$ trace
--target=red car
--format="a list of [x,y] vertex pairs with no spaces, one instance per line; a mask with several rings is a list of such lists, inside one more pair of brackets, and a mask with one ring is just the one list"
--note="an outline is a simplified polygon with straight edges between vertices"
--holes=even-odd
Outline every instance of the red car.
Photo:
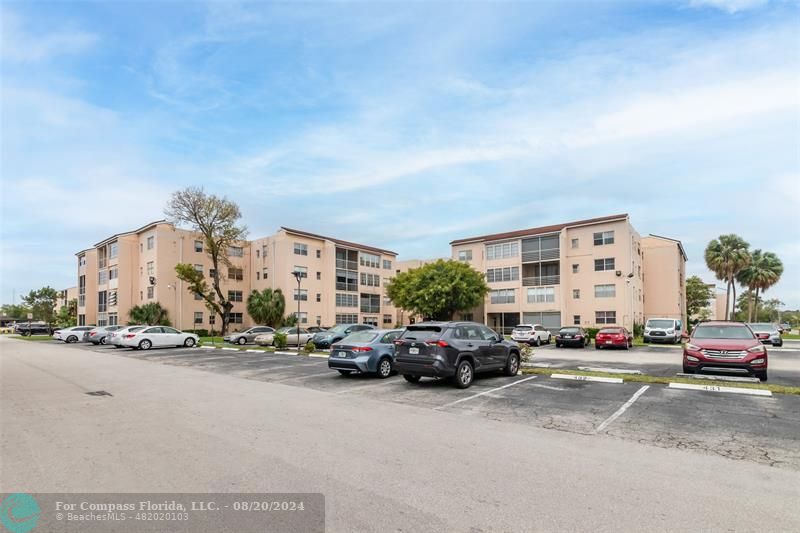
[[633,337],[629,331],[623,327],[607,327],[599,330],[595,337],[595,348],[598,349],[609,347],[614,347],[628,349],[633,346]]
[[702,371],[717,372],[728,372],[754,375],[762,381],[767,381],[768,354],[766,348],[745,323],[729,321],[710,321],[699,323],[692,332],[683,350],[683,373],[693,373]]

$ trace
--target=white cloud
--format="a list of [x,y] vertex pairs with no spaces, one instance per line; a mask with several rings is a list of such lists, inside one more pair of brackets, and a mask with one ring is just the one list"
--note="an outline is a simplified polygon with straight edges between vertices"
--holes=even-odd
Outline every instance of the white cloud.
[[98,40],[96,35],[88,32],[77,30],[62,30],[38,33],[33,33],[26,28],[23,20],[7,8],[3,8],[0,14],[2,21],[2,40],[0,46],[0,55],[4,61],[23,63],[46,61],[57,56],[81,53],[93,46]]

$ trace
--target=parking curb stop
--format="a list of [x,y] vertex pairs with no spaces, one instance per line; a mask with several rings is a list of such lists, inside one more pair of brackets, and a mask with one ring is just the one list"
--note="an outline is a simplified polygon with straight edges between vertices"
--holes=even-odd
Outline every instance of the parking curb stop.
[[607,383],[622,384],[624,379],[620,378],[616,378],[597,376],[590,376],[567,374],[559,374],[555,373],[550,375],[551,378],[560,379],[574,380],[579,381],[587,381]]
[[757,396],[772,397],[773,395],[771,391],[762,389],[755,389],[736,387],[730,387],[715,385],[701,385],[680,383],[670,382],[668,388],[674,389],[693,390],[708,392],[718,392],[740,394]]

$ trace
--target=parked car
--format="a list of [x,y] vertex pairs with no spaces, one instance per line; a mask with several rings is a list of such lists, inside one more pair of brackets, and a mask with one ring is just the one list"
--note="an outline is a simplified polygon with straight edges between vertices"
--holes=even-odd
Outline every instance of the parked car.
[[308,332],[313,333],[317,333],[322,332],[327,330],[329,328],[318,326],[311,326],[307,328],[306,328]]
[[271,333],[275,332],[274,328],[267,326],[254,326],[244,331],[232,333],[224,337],[222,341],[234,344],[243,345],[254,342],[256,337],[261,334]]
[[138,325],[132,325],[128,326],[124,326],[120,329],[112,332],[108,335],[107,339],[107,343],[115,348],[118,348],[122,346],[122,339],[123,335],[129,333],[138,331],[148,326]]
[[613,347],[623,348],[627,350],[633,346],[633,336],[625,327],[607,327],[599,330],[595,337],[595,348],[598,349]]
[[53,335],[54,330],[50,325],[44,322],[39,321],[37,322],[19,322],[14,325],[14,332],[22,336],[39,335]]
[[89,330],[85,333],[84,340],[90,342],[95,345],[104,345],[106,344],[111,333],[123,328],[123,326],[116,325],[112,326],[98,327]]
[[332,346],[330,355],[328,359],[328,367],[337,370],[343,375],[348,375],[355,371],[363,373],[375,373],[380,378],[388,378],[394,370],[395,346],[394,341],[398,339],[404,330],[371,329],[354,332]]
[[763,381],[767,381],[768,359],[767,349],[745,323],[729,321],[708,321],[699,323],[688,338],[683,350],[683,372],[689,374],[702,371],[715,372],[728,372],[754,375]]
[[425,322],[408,326],[396,342],[395,368],[409,383],[418,383],[421,377],[454,378],[454,385],[459,388],[468,388],[472,383],[476,373],[501,370],[508,376],[516,376],[520,363],[519,347],[515,342],[507,341],[499,334],[484,325],[472,322]]
[[790,333],[791,331],[791,325],[788,323],[782,323],[781,325],[780,323],[781,333]]
[[747,324],[761,342],[766,344],[770,344],[774,346],[779,347],[783,345],[783,340],[778,325],[773,323],[749,323]]
[[669,318],[651,318],[646,321],[643,336],[644,343],[669,343],[676,344],[681,342],[682,328],[681,320]]
[[148,350],[153,347],[179,347],[177,346],[191,347],[195,346],[199,340],[199,336],[193,333],[185,333],[177,330],[171,327],[163,326],[147,326],[135,331],[130,331],[126,332],[121,335],[121,345],[124,347],[130,347],[135,349]]
[[543,343],[550,344],[552,338],[552,334],[540,324],[518,324],[512,331],[512,340],[532,345],[539,346]]
[[61,340],[67,343],[74,343],[82,341],[84,337],[84,333],[94,328],[94,326],[76,326],[74,327],[65,328],[54,331],[52,337],[57,340]]
[[344,324],[342,325],[337,325],[325,331],[314,334],[311,340],[317,349],[327,349],[333,344],[341,340],[348,335],[355,332],[370,329],[376,329],[374,326],[366,324]]
[[562,327],[557,334],[555,338],[555,345],[557,349],[563,346],[573,346],[583,348],[591,343],[591,340],[589,336],[582,327],[576,326],[571,326],[567,327]]
[[[255,344],[263,346],[274,346],[274,337],[275,333],[281,333],[287,336],[287,345],[298,345],[297,329],[294,327],[284,327],[272,332],[259,334],[255,338]],[[300,327],[299,344],[301,347],[310,341],[314,334],[313,334]]]

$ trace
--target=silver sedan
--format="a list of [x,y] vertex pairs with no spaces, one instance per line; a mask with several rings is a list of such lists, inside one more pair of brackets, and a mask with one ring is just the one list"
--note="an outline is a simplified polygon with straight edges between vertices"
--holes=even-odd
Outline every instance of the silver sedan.
[[[274,337],[275,333],[281,333],[287,336],[287,344],[295,346],[298,345],[298,332],[297,328],[291,327],[283,327],[272,333],[261,334],[255,337],[255,344],[262,346],[274,346]],[[299,332],[299,345],[302,346],[306,344],[310,341],[314,334],[300,327]]]

